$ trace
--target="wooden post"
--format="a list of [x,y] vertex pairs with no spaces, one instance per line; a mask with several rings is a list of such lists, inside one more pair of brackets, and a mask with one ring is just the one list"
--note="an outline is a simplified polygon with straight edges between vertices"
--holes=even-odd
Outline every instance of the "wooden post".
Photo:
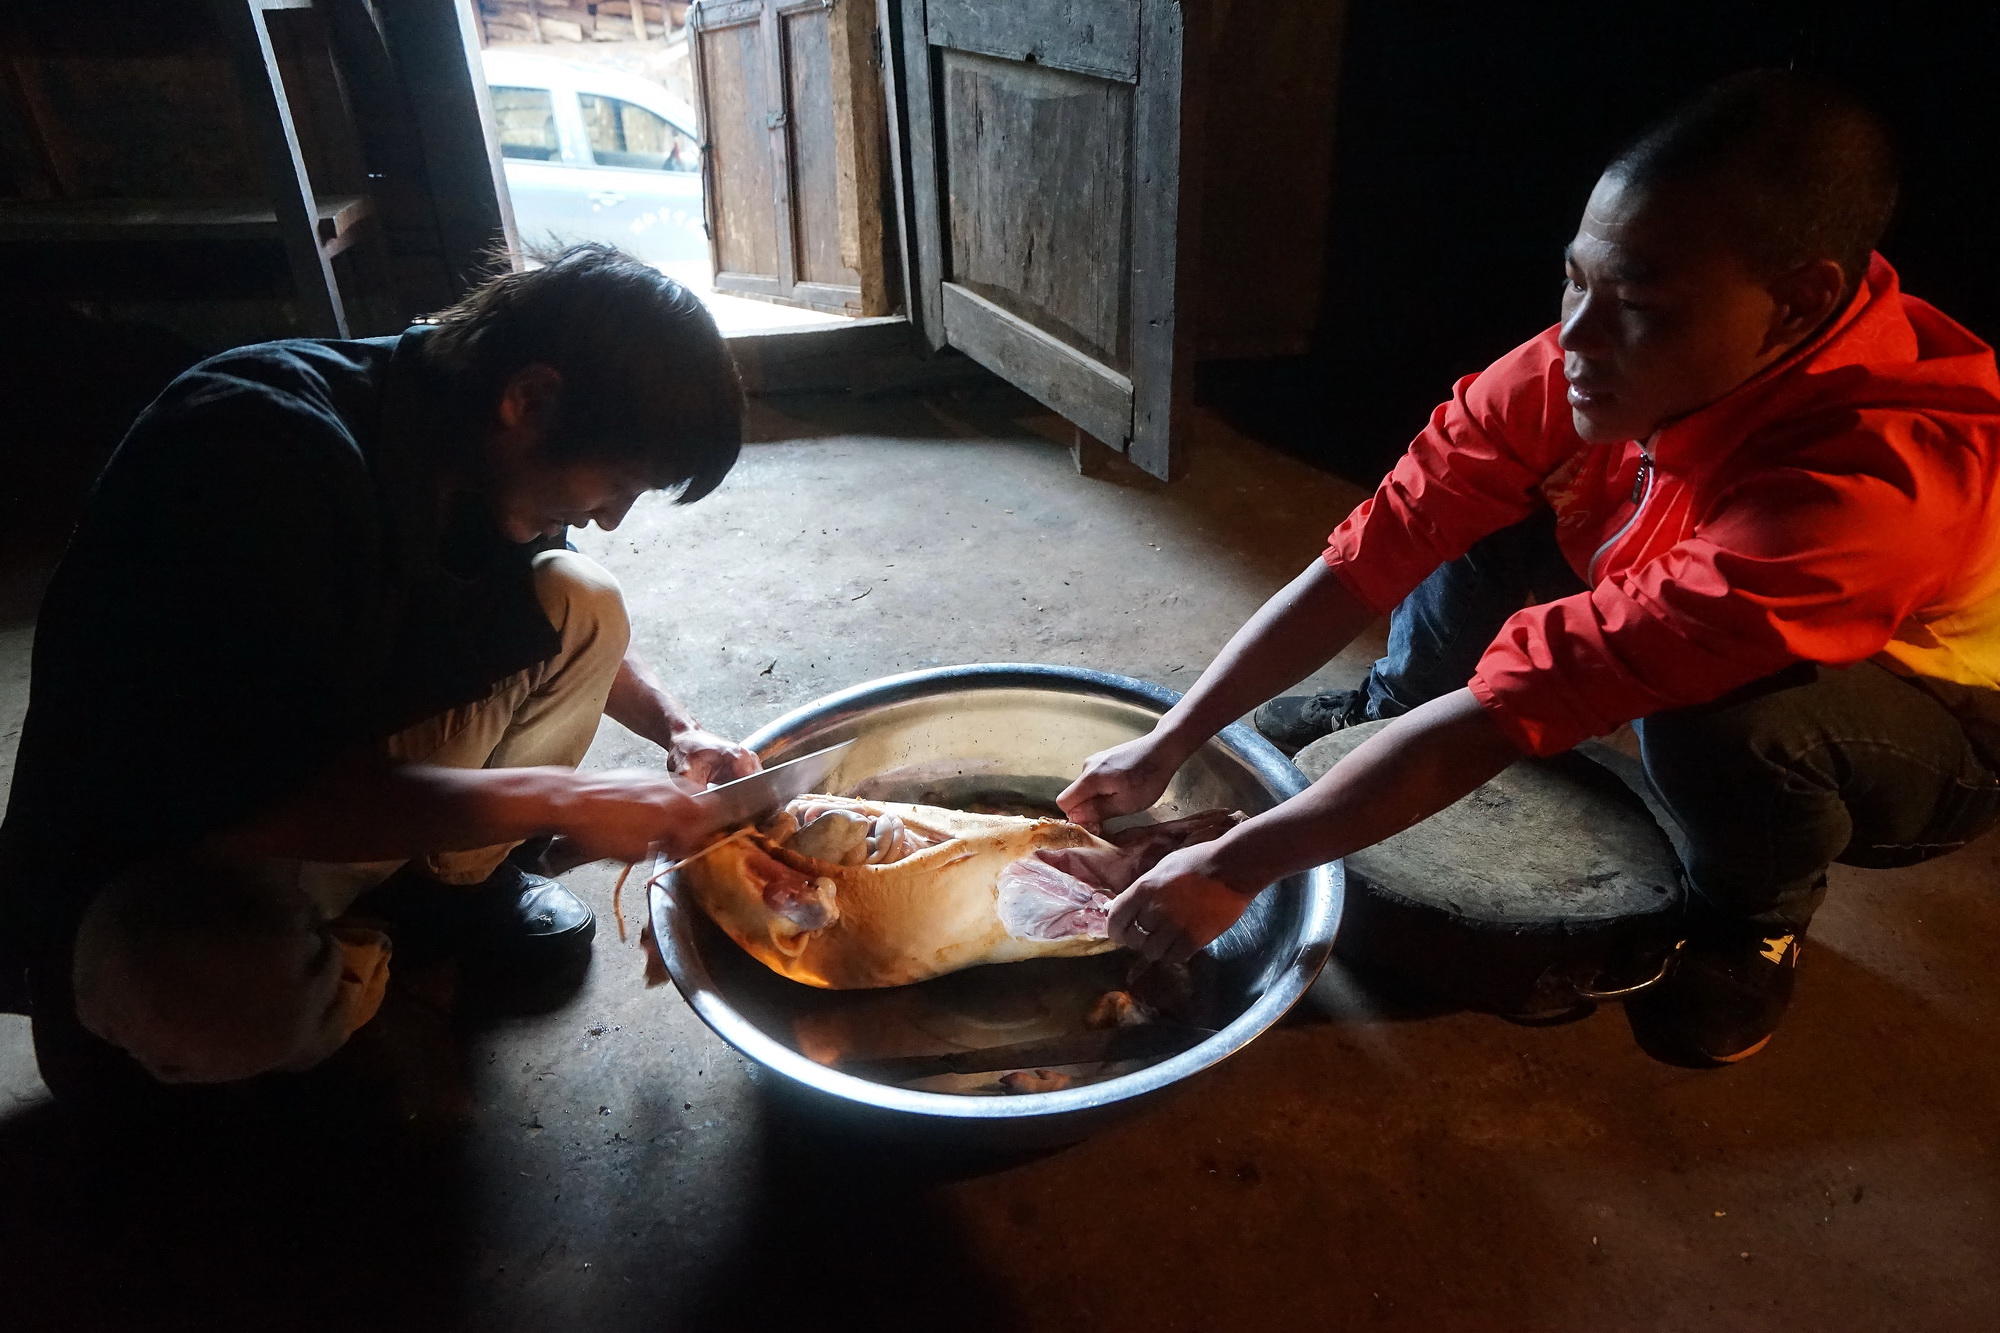
[[635,40],[642,42],[648,40],[648,32],[644,12],[644,0],[632,0],[631,9],[631,15]]

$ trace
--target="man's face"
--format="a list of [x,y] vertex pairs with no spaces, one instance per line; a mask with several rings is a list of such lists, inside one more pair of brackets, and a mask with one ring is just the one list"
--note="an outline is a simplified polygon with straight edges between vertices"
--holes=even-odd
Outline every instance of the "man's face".
[[594,521],[604,532],[616,529],[638,497],[655,487],[632,465],[591,462],[545,463],[540,457],[540,447],[531,447],[520,457],[503,460],[495,470],[488,493],[489,507],[497,526],[507,539],[520,544],[560,535],[564,527],[585,527]]
[[637,464],[596,461],[554,461],[548,458],[548,432],[561,382],[555,370],[536,363],[516,372],[506,385],[485,443],[483,491],[494,524],[509,541],[522,544],[559,535],[565,527],[584,527],[594,521],[604,531],[615,530],[639,496],[661,486]]
[[1732,209],[1723,189],[1681,185],[1648,190],[1606,176],[1597,183],[1567,254],[1560,339],[1575,429],[1587,442],[1608,443],[1647,438],[1663,424],[1716,401],[1784,354],[1793,341],[1780,334],[1783,313],[1772,293],[1730,244],[1725,233]]

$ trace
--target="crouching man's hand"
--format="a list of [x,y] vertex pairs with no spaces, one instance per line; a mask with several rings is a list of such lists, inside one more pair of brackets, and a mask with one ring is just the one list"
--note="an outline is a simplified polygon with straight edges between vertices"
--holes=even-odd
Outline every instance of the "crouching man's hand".
[[698,850],[702,839],[694,832],[699,812],[692,799],[697,788],[682,778],[641,770],[576,773],[558,802],[557,830],[571,840],[581,860],[610,859],[636,863],[658,849],[677,859]]
[[698,787],[725,782],[760,771],[761,762],[754,752],[733,741],[698,727],[678,730],[667,749],[669,771]]
[[1222,839],[1181,849],[1168,855],[1112,902],[1107,930],[1112,941],[1153,961],[1181,962],[1208,945],[1238,920],[1264,884],[1245,882]]

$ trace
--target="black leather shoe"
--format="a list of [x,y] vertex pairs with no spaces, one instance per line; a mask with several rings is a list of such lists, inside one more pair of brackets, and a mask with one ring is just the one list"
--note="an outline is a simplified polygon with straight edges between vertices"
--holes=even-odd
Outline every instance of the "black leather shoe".
[[589,953],[596,925],[592,911],[561,883],[504,863],[487,880],[469,891],[474,900],[461,953],[506,970],[564,968]]
[[1726,929],[1710,928],[1690,937],[1672,973],[1659,984],[1633,997],[1625,1007],[1636,1038],[1646,1052],[1668,1063],[1699,1068],[1738,1063],[1761,1051],[1769,1042],[1790,1003],[1805,932],[1738,926]]
[[1295,755],[1308,744],[1336,731],[1368,721],[1366,690],[1328,691],[1317,695],[1286,696],[1270,700],[1255,711],[1253,721],[1255,729],[1287,756]]
[[395,943],[397,962],[422,964],[453,955],[484,970],[513,973],[565,970],[588,958],[596,924],[591,910],[560,883],[505,862],[485,881],[476,885],[447,885],[406,867],[355,904],[351,914],[384,918]]

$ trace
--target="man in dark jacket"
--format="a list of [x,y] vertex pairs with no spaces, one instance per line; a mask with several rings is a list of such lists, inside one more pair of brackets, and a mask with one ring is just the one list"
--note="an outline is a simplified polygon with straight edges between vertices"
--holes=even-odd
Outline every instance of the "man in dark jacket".
[[[740,449],[741,390],[712,318],[684,288],[607,247],[584,246],[484,285],[429,325],[389,339],[263,343],[214,357],[179,377],[138,420],[105,471],[51,586],[38,623],[31,693],[0,850],[1,938],[12,982],[24,974],[45,1076],[60,1094],[75,1070],[134,1064],[160,1081],[215,1082],[316,1064],[371,1018],[382,998],[391,942],[375,927],[345,917],[357,897],[394,875],[398,902],[415,904],[507,974],[574,963],[593,933],[589,910],[515,851],[526,840],[559,839],[569,862],[681,850],[692,789],[755,768],[748,752],[704,730],[628,649],[629,629],[615,580],[561,541],[568,526],[616,527],[641,493],[667,489],[688,503],[716,488]],[[575,771],[603,714],[666,749],[668,773]]]

